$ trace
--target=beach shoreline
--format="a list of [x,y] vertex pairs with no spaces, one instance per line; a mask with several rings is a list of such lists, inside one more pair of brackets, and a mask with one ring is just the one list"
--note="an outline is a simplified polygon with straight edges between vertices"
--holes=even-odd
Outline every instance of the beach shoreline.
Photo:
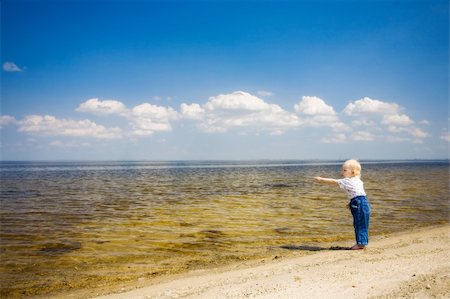
[[[95,293],[85,297],[98,299],[145,298],[313,298],[319,297],[348,298],[396,298],[404,296],[411,298],[447,298],[450,292],[450,224],[421,228],[414,228],[409,232],[394,233],[387,235],[375,236],[367,249],[358,251],[340,250],[331,250],[327,247],[311,247],[309,253],[305,254],[306,248],[292,248],[287,250],[294,252],[294,256],[275,256],[271,258],[230,265],[214,269],[192,271],[187,273],[162,278],[150,285],[135,289],[123,288],[121,293],[107,294],[117,290],[107,290],[100,293]],[[65,294],[65,298],[75,298],[81,294]],[[296,249],[300,256],[295,256]]]

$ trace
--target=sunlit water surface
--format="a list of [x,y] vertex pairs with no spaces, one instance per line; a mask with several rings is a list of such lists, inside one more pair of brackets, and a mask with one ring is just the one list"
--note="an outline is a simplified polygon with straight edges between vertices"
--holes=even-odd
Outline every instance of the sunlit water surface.
[[[352,219],[347,207],[347,196],[336,187],[316,184],[313,180],[314,175],[339,178],[342,161],[313,163],[305,161],[214,162],[0,162],[1,178],[0,198],[1,202],[0,265],[1,298],[19,298],[62,293],[79,289],[96,288],[126,282],[145,280],[164,275],[270,256],[281,250],[281,246],[317,246],[323,244],[352,245],[353,239]],[[449,161],[377,162],[363,162],[363,179],[372,207],[371,234],[375,235],[448,222],[449,213]]]

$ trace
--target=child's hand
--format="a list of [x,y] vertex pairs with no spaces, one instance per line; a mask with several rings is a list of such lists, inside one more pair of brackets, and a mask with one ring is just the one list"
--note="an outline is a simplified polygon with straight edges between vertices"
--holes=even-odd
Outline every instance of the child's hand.
[[317,182],[321,182],[322,181],[322,177],[314,177],[314,178]]

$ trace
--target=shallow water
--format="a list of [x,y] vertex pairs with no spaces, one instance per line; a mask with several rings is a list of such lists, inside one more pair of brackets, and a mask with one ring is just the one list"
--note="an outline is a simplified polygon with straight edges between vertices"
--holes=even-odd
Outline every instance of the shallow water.
[[[88,287],[92,288],[250,259],[270,256],[276,248],[314,248],[319,244],[353,245],[352,219],[347,207],[346,195],[335,187],[316,184],[312,178],[317,175],[339,178],[341,162],[317,162],[299,161],[227,162],[213,161],[209,162],[0,162],[1,178],[0,197],[1,203],[0,220],[1,298],[21,298],[37,295],[54,294]],[[363,179],[372,207],[371,234],[375,235],[447,222],[449,218],[449,161],[379,162],[363,162]]]

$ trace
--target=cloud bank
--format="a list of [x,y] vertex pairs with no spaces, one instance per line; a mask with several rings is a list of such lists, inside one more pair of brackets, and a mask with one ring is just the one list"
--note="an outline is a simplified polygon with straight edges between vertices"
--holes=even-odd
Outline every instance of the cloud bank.
[[127,135],[136,136],[147,136],[151,135],[155,132],[166,132],[172,130],[171,121],[177,119],[178,113],[173,108],[154,105],[152,104],[146,103],[136,106],[129,110],[122,102],[114,100],[101,100],[94,98],[80,104],[76,111],[98,115],[108,116],[115,115],[127,119],[131,128]]
[[[135,138],[144,138],[157,133],[173,131],[173,124],[191,124],[204,134],[281,135],[293,130],[321,130],[323,136],[318,140],[323,143],[366,142],[380,141],[421,143],[431,135],[420,126],[428,126],[428,121],[415,121],[396,103],[379,100],[366,97],[349,102],[340,112],[317,96],[304,96],[289,110],[244,91],[236,91],[231,93],[212,96],[204,103],[182,103],[177,112],[174,108],[145,103],[129,108],[121,101],[109,99],[101,100],[97,98],[89,99],[81,103],[75,110],[76,112],[94,115],[100,120],[108,118],[110,122],[119,119],[128,125],[119,127],[107,127],[87,119],[80,120],[62,119],[49,115],[30,115],[21,120],[17,120],[12,116],[5,115],[0,117],[0,126],[17,125],[18,131],[32,135],[47,136],[64,136],[106,139]],[[448,133],[444,133],[440,139],[448,140]]]
[[[398,105],[399,104],[386,102],[379,100],[366,97],[350,103],[344,108],[343,112],[350,117],[356,117],[352,124],[354,128],[364,128],[366,133],[370,133],[371,134],[370,138],[366,138],[367,141],[373,141],[377,139],[381,139],[386,133],[395,135],[388,135],[388,140],[395,140],[410,141],[416,143],[422,143],[424,138],[429,137],[429,134],[417,125],[427,124],[427,121],[421,121],[419,124],[414,121],[407,115],[402,112],[403,108]],[[405,134],[408,136],[399,138],[396,134]],[[358,138],[362,136],[359,133]],[[355,139],[358,140],[365,140],[363,139]]]
[[120,128],[107,128],[101,125],[99,125],[89,120],[83,120],[79,121],[63,119],[59,119],[53,116],[47,115],[43,116],[37,115],[30,115],[18,122],[19,127],[18,131],[37,135],[56,136],[89,137],[105,139],[114,139],[122,137],[122,132]]

